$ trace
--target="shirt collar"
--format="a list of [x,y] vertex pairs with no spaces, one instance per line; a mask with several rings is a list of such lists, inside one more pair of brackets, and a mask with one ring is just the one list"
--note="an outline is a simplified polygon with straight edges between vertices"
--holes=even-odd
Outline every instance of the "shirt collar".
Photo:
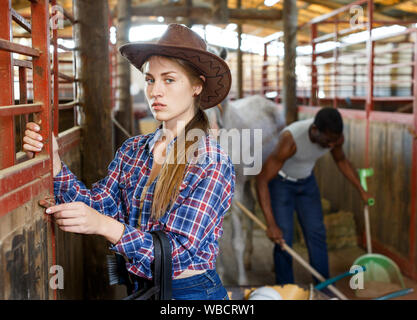
[[[149,147],[149,152],[153,152],[154,147],[156,142],[160,139],[163,133],[162,126],[160,126],[149,138],[147,144],[148,149]],[[167,152],[166,153],[168,154],[177,138],[176,136],[169,144],[167,148]]]

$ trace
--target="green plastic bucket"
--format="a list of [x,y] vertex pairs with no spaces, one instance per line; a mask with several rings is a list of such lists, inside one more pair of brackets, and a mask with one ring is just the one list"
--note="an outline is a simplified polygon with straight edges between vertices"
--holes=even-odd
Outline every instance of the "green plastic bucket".
[[[389,285],[395,285],[404,290],[405,286],[404,281],[401,272],[399,268],[395,262],[389,258],[383,255],[370,253],[371,254],[366,254],[356,259],[353,265],[365,266],[366,270],[363,274],[364,286],[365,289],[373,284],[379,284],[383,287],[385,283],[387,292],[384,292],[381,288],[381,292],[375,293],[374,298],[390,292]],[[359,291],[362,289],[356,289],[355,292],[356,296],[360,296],[361,292]]]

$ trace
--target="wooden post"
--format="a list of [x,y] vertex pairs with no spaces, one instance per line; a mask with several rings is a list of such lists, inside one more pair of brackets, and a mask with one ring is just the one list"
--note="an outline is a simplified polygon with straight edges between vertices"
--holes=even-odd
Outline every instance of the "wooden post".
[[317,24],[312,24],[311,27],[311,45],[312,49],[311,62],[311,86],[310,103],[308,103],[312,106],[316,106],[317,104],[318,87],[317,84],[318,84],[317,77],[318,79],[317,73],[316,58],[317,60],[316,47],[315,39],[317,36]]
[[185,20],[184,24],[189,28],[193,28],[192,27],[194,23],[190,13],[191,9],[193,6],[192,0],[185,0],[185,6],[187,10],[187,17],[186,15]]
[[[116,108],[115,119],[121,124],[124,129],[132,135],[132,129],[133,127],[132,122],[133,118],[132,107],[132,102],[130,92],[130,63],[123,57],[119,54],[117,54],[117,63]],[[118,22],[117,31],[117,48],[128,42],[129,31],[131,24],[131,18],[130,14],[131,2],[130,0],[121,0],[117,2],[117,18]],[[119,129],[115,126],[114,135],[115,149],[119,148],[128,137]]]
[[296,37],[297,27],[297,11],[296,0],[284,0],[283,6],[284,32],[284,43],[285,47],[283,81],[283,90],[284,92],[283,99],[286,115],[286,123],[289,124],[297,120],[297,107],[296,84],[296,76],[295,72],[296,58],[296,49],[297,41]]
[[262,95],[266,95],[268,87],[268,51],[267,53],[268,47],[268,43],[264,43],[264,52],[262,70]]
[[[238,80],[237,78],[238,92],[238,99],[243,98],[243,63],[241,47],[242,33],[242,24],[238,23],[237,31],[238,35],[238,39],[237,58],[237,74]],[[238,0],[237,4],[237,8],[240,9],[241,7],[241,0]]]
[[238,41],[237,60],[237,73],[238,99],[243,98],[243,63],[241,47],[242,26],[239,22],[238,27]]
[[[74,0],[75,32],[75,41],[77,49],[77,65],[79,69],[78,76],[80,80],[79,98],[85,117],[85,121],[82,125],[82,179],[87,186],[103,178],[107,173],[107,167],[113,158],[112,141],[111,104],[110,96],[109,61],[108,0]],[[107,299],[114,298],[112,288],[107,284],[106,254],[108,254],[108,244],[103,237],[89,235],[83,237],[84,270],[83,274],[84,282],[84,299]]]
[[[337,46],[336,45],[333,51],[334,60],[333,77],[333,108],[337,108],[338,97],[339,85],[339,58],[339,50]],[[339,40],[338,33],[338,24],[336,20],[334,27],[335,37],[334,41],[337,44]],[[335,18],[337,21],[337,14]]]
[[[83,168],[82,173],[84,182],[88,185],[104,177],[107,173],[107,168],[113,157],[113,151],[110,143],[112,138],[111,114],[109,76],[109,52],[108,43],[109,39],[108,24],[108,6],[107,1],[101,0],[92,2],[87,0],[76,0],[74,7],[74,13],[76,21],[75,28],[76,44],[78,48],[80,85],[81,87],[79,99],[85,115],[85,122],[83,126]],[[95,19],[91,19],[94,15]],[[99,151],[100,156],[97,155]]]

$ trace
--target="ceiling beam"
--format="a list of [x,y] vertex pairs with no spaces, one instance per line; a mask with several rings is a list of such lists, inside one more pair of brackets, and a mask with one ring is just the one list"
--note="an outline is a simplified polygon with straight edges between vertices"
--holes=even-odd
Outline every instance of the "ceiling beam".
[[[224,16],[222,20],[216,16],[211,8],[192,6],[194,7],[175,6],[169,5],[171,6],[135,6],[131,8],[131,16],[159,16],[175,18],[176,17],[182,17],[189,18],[196,22],[199,21],[205,23],[225,23]],[[274,9],[265,10],[249,9],[227,9],[227,13],[226,15],[229,19],[240,20],[260,20],[266,21],[282,20],[282,11]]]
[[[334,10],[338,9],[347,5],[348,4],[341,4],[336,2],[325,0],[301,0],[310,4],[314,4],[323,6],[328,8],[332,10]],[[385,14],[382,14],[377,11],[380,11],[376,8],[374,12],[374,19],[378,20],[391,21],[396,21],[397,19]],[[366,12],[365,8],[363,12]]]

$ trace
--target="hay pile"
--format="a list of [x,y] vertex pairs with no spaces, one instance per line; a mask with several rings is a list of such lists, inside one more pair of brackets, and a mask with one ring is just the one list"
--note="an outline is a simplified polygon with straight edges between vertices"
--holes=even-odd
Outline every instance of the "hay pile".
[[[356,227],[353,214],[352,212],[345,211],[331,212],[330,202],[326,199],[322,199],[322,203],[324,218],[324,222],[326,230],[328,250],[332,250],[357,246]],[[295,219],[295,231],[294,242],[305,247],[305,243],[301,228],[296,218]]]

